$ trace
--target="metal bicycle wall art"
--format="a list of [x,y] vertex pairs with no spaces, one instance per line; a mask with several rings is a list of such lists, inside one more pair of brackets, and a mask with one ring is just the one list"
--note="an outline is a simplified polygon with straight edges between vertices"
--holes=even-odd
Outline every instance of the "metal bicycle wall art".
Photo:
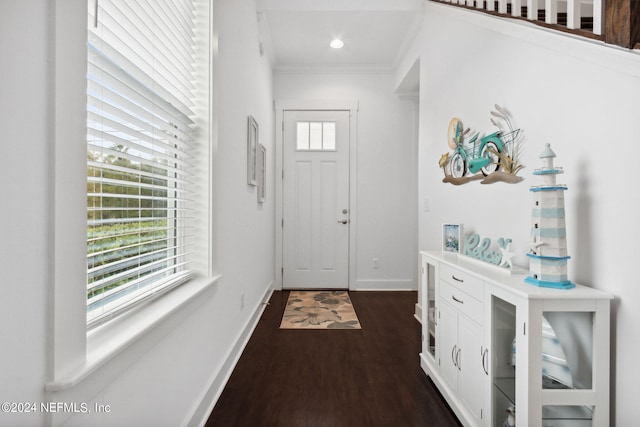
[[508,111],[496,103],[495,110],[491,112],[491,123],[500,130],[481,137],[479,132],[475,132],[469,138],[470,128],[464,129],[462,122],[457,118],[453,118],[450,122],[448,130],[448,145],[454,151],[443,154],[439,161],[439,166],[443,169],[445,176],[443,182],[458,185],[464,184],[473,180],[481,180],[482,185],[497,182],[516,183],[522,181],[522,177],[517,176],[518,171],[524,167],[519,161],[524,141],[524,132],[520,129],[514,129]]

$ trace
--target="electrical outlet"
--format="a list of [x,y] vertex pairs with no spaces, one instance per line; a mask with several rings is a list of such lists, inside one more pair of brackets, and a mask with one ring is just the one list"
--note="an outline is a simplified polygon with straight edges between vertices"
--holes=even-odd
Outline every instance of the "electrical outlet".
[[372,268],[375,269],[379,269],[380,267],[380,263],[379,258],[373,258],[372,261]]
[[243,309],[245,305],[245,296],[244,292],[241,292],[240,295],[240,308]]

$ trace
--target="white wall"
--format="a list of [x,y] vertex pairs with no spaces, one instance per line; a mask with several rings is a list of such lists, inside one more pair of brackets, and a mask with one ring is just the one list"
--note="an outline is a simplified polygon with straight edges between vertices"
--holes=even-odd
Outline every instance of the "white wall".
[[[357,156],[356,177],[357,195],[356,218],[351,218],[355,227],[357,251],[355,262],[356,277],[350,277],[351,289],[417,289],[417,234],[416,225],[417,164],[416,157],[417,149],[414,114],[414,106],[411,101],[400,100],[394,93],[393,75],[383,73],[344,73],[319,71],[314,73],[279,72],[274,75],[274,95],[276,99],[303,100],[359,100],[359,108],[357,120]],[[379,258],[380,269],[373,269],[372,258]]]
[[[2,207],[0,211],[0,288],[2,295],[0,302],[0,337],[2,350],[0,355],[0,400],[21,402],[32,401],[43,401],[46,372],[46,285],[49,278],[47,244],[49,221],[47,214],[47,185],[49,157],[47,150],[47,123],[48,115],[46,107],[48,86],[47,65],[47,0],[33,0],[25,2],[2,2],[0,6],[0,53],[3,59],[0,83],[0,115],[4,130],[0,138],[0,154],[2,158],[0,195]],[[36,425],[44,421],[43,415],[36,413],[13,418],[0,412],[0,424],[7,425],[22,423]],[[16,55],[17,45],[32,55]],[[33,27],[35,31],[23,31],[28,27]]]
[[[640,109],[639,54],[530,26],[438,4],[428,3],[422,32],[397,72],[400,78],[418,56],[421,60],[420,107],[419,201],[429,197],[433,210],[419,213],[420,250],[440,249],[442,222],[462,222],[466,229],[494,239],[504,236],[513,238],[518,264],[527,266],[525,255],[529,238],[530,204],[529,186],[539,182],[530,174],[540,163],[538,156],[548,141],[557,155],[556,163],[567,171],[558,179],[570,188],[566,193],[567,228],[570,259],[570,280],[609,292],[615,296],[612,313],[612,425],[629,426],[637,424],[636,404],[640,399],[637,355],[640,351],[637,328],[640,323],[640,288],[634,262],[635,244],[640,238],[637,219],[640,206],[640,193],[636,187],[635,154],[639,146],[635,127]],[[439,156],[449,150],[446,144],[447,126],[451,118],[459,117],[465,125],[484,132],[495,131],[490,122],[490,112],[496,103],[510,110],[516,122],[526,133],[523,183],[483,185],[473,182],[458,187],[442,182],[443,174],[438,165]]]
[[[0,85],[0,114],[3,126],[0,148],[3,157],[1,200],[0,288],[3,296],[0,300],[0,402],[68,402],[111,405],[109,414],[73,414],[69,417],[47,417],[43,414],[0,414],[0,426],[37,426],[67,418],[65,425],[103,425],[172,426],[201,422],[220,390],[264,297],[272,285],[274,276],[273,241],[273,192],[267,193],[267,200],[259,207],[256,201],[256,189],[246,186],[246,151],[247,115],[254,115],[260,125],[261,143],[267,147],[268,181],[273,183],[273,119],[271,70],[268,61],[259,54],[256,12],[254,0],[215,0],[217,50],[214,58],[216,82],[216,131],[213,174],[214,236],[214,270],[223,277],[213,286],[70,390],[45,394],[44,385],[50,375],[51,350],[48,346],[47,326],[51,321],[47,303],[47,291],[52,283],[47,250],[52,244],[49,180],[53,163],[49,125],[51,118],[51,74],[49,30],[49,12],[52,2],[45,0],[0,3],[0,52],[3,58]],[[240,303],[241,291],[246,299],[244,309]]]
[[[218,129],[217,161],[214,165],[216,228],[218,271],[224,275],[234,275],[234,281],[241,285],[246,282],[248,287],[259,277],[273,279],[274,258],[273,254],[274,240],[273,167],[274,163],[273,128],[274,118],[271,69],[267,56],[260,56],[257,18],[254,0],[233,1],[220,0],[216,14],[219,24],[219,56],[216,62],[216,85],[215,89]],[[257,188],[247,185],[247,124],[249,115],[253,115],[259,126],[259,142],[265,146],[267,151],[267,200],[261,205],[257,204]],[[256,301],[261,295],[248,296],[247,302]],[[240,289],[236,289],[234,300],[238,302]]]

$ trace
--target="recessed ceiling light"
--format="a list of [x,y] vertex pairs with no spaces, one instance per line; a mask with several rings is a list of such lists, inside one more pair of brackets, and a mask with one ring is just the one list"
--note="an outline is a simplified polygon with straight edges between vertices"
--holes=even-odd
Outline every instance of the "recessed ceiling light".
[[339,39],[335,39],[330,43],[330,47],[335,49],[339,49],[343,47],[344,46],[344,42]]

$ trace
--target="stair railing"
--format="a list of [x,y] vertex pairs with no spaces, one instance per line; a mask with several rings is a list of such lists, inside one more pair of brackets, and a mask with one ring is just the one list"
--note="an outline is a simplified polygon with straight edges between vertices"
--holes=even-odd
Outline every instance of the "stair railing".
[[540,25],[602,41],[631,49],[640,47],[640,1],[632,0],[430,0],[463,7],[476,9],[487,13],[519,19],[524,19]]

